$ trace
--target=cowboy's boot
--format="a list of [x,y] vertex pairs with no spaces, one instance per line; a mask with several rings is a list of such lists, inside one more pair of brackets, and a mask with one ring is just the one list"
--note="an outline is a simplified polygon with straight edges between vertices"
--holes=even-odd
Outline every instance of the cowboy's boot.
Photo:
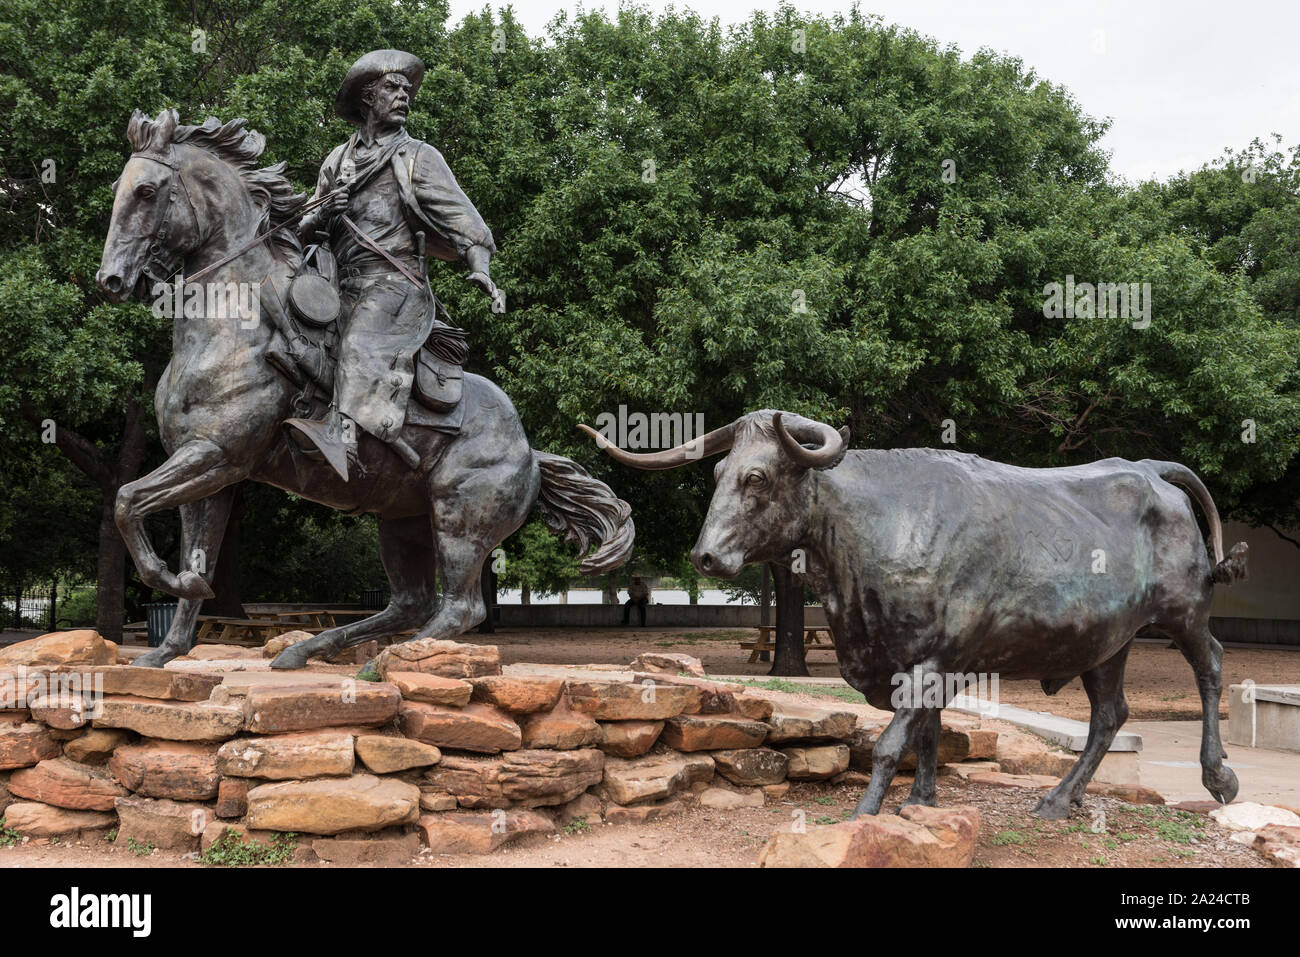
[[349,428],[351,420],[336,410],[332,410],[321,420],[312,420],[297,418],[286,419],[284,424],[292,428],[305,437],[323,454],[326,460],[344,481],[348,481],[348,456],[350,445],[344,435],[355,434],[354,428]]

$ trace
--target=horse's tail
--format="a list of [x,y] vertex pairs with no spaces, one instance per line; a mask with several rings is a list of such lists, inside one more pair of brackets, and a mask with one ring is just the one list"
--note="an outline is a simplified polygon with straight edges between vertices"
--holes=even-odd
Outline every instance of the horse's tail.
[[[584,574],[594,574],[618,568],[625,563],[632,550],[635,533],[629,504],[616,496],[610,487],[589,475],[581,466],[567,458],[534,450],[533,454],[540,472],[541,484],[536,507],[549,530],[573,544],[584,557],[579,570]],[[598,546],[592,554],[585,555],[592,545]]]
[[1227,584],[1248,579],[1248,545],[1244,541],[1234,545],[1225,560],[1221,520],[1216,507],[1208,490],[1196,474],[1185,466],[1173,462],[1151,461],[1161,479],[1185,488],[1199,505],[1207,520],[1215,564],[1211,578],[1217,583]]

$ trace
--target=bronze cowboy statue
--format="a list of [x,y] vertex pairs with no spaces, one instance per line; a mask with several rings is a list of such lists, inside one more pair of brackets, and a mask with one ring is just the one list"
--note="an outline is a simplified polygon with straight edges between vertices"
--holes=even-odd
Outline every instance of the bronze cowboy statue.
[[[314,199],[295,192],[281,165],[257,167],[266,139],[240,119],[184,125],[174,109],[151,119],[137,110],[126,128],[132,151],[115,185],[111,219],[97,280],[110,301],[150,295],[159,307],[174,280],[186,293],[185,309],[173,315],[173,355],[156,388],[155,405],[166,462],[120,489],[114,516],[143,583],[181,599],[164,643],[136,659],[136,665],[158,666],[189,649],[202,600],[212,596],[211,584],[236,487],[245,479],[267,483],[350,514],[373,513],[392,599],[382,611],[288,647],[272,664],[277,669],[301,667],[312,657],[330,657],[357,643],[413,631],[412,642],[453,639],[484,619],[481,573],[486,557],[534,511],[585,555],[581,569],[589,575],[619,567],[631,551],[635,532],[627,503],[569,459],[533,449],[508,395],[484,377],[460,371],[466,353],[464,333],[439,320],[424,269],[424,253],[470,264],[470,280],[502,302],[487,272],[494,238],[434,148],[409,138],[401,126],[424,69],[417,57],[379,50],[354,64],[337,96],[338,112],[359,126],[357,134],[327,158]],[[144,525],[149,514],[179,509],[183,542],[176,572],[156,553]]]
[[[415,55],[395,50],[377,50],[362,56],[349,70],[335,98],[335,112],[358,128],[351,138],[331,152],[320,170],[315,198],[325,200],[300,222],[298,233],[305,245],[318,233],[332,252],[340,282],[342,312],[331,406],[323,419],[290,418],[287,423],[312,442],[345,480],[348,476],[347,449],[356,449],[354,424],[389,444],[413,469],[419,466],[419,455],[401,435],[415,373],[417,349],[428,340],[431,367],[445,389],[448,380],[458,383],[466,352],[463,334],[436,318],[438,306],[425,276],[425,250],[445,261],[464,260],[471,270],[468,280],[492,296],[494,312],[504,311],[503,297],[488,274],[495,243],[491,232],[437,149],[410,136],[404,128],[411,102],[424,78],[425,66]],[[443,403],[454,406],[460,397],[453,393],[431,399],[434,412]],[[312,362],[290,342],[290,357],[299,367]]]

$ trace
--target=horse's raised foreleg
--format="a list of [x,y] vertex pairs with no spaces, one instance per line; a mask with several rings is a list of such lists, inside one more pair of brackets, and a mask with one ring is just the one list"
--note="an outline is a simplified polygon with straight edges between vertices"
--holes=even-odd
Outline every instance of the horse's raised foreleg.
[[206,440],[194,439],[181,446],[159,467],[147,475],[123,486],[118,493],[115,509],[115,519],[143,583],[180,598],[203,599],[214,596],[206,579],[195,570],[187,569],[176,575],[171,573],[162,558],[157,555],[145,531],[143,521],[150,514],[201,500],[247,477],[247,469],[231,464],[222,448]]
[[[216,565],[237,486],[231,485],[202,500],[180,506],[182,533],[182,561],[186,571],[198,574],[210,585],[216,570]],[[139,666],[158,667],[190,650],[192,633],[202,606],[202,599],[182,598],[169,630],[161,645],[136,658],[133,663]]]
[[390,583],[390,602],[384,610],[371,617],[330,629],[287,648],[272,662],[272,669],[302,668],[311,657],[331,657],[346,648],[373,638],[386,637],[417,626],[427,620],[436,604],[436,564],[428,515],[397,519],[379,519],[379,543],[381,558]]

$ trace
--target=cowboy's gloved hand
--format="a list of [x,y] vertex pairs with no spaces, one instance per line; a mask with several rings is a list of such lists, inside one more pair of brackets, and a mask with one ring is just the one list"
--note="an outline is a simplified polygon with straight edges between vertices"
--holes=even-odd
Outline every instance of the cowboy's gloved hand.
[[327,200],[320,207],[319,214],[324,221],[328,221],[335,216],[346,212],[350,198],[349,194],[350,189],[347,183],[341,183],[336,186],[336,191],[332,192]]
[[504,294],[494,283],[486,272],[476,271],[465,277],[467,281],[479,287],[492,298],[492,311],[499,314],[505,312],[505,299]]
[[469,248],[465,253],[465,260],[472,272],[465,279],[479,287],[492,298],[492,311],[499,314],[505,312],[505,298],[503,293],[495,286],[488,273],[491,256],[490,250],[482,245],[476,245]]

